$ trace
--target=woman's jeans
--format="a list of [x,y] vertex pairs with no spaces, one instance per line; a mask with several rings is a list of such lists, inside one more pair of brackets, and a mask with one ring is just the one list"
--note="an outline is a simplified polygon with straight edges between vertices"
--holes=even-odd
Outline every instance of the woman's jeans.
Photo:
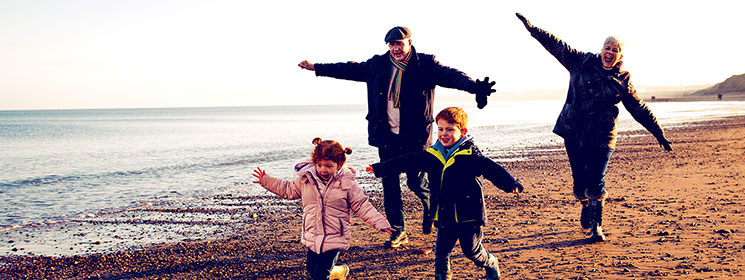
[[605,188],[605,176],[609,160],[613,150],[608,147],[582,146],[581,144],[568,141],[565,141],[565,147],[570,164],[574,183],[573,188],[574,195],[581,200],[587,199],[602,200],[607,194]]
[[317,254],[309,249],[307,256],[306,267],[311,280],[329,280],[331,271],[334,267],[340,252],[339,250],[332,250],[319,254]]

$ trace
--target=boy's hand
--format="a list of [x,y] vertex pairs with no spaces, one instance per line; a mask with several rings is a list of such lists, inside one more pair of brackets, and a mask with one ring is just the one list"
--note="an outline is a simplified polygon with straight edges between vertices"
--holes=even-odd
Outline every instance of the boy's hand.
[[392,228],[385,228],[380,230],[383,232],[385,232],[390,235],[391,235],[396,232],[396,230]]
[[367,166],[365,170],[369,173],[372,174],[374,174],[374,169],[373,171],[372,165],[368,165],[370,166]]
[[519,181],[516,181],[513,190],[512,189],[511,193],[522,193],[524,191],[524,187],[522,185]]
[[266,174],[265,170],[263,170],[258,167],[257,168],[254,172],[253,176],[259,179],[257,180],[259,181],[253,181],[253,183],[256,183],[261,184],[263,180],[263,178]]

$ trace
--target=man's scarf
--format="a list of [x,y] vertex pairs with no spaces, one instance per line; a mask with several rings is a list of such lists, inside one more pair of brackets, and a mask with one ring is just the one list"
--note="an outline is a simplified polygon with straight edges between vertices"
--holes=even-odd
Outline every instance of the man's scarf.
[[403,61],[397,61],[389,52],[389,57],[394,67],[394,72],[393,74],[394,78],[391,85],[389,96],[389,100],[393,101],[394,108],[399,108],[399,98],[403,72],[406,70],[409,60],[412,54],[411,50]]

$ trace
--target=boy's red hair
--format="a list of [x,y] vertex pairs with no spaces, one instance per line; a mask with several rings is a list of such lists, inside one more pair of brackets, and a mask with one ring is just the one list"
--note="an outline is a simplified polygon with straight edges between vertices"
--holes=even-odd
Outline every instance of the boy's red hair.
[[442,119],[448,122],[448,123],[452,123],[458,125],[461,130],[467,129],[468,116],[462,108],[458,107],[447,107],[439,112],[435,118],[436,122]]

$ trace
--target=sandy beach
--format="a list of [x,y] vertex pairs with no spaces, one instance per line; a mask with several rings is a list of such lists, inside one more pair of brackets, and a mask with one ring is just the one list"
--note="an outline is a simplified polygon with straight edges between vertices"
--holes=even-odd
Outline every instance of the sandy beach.
[[[579,205],[572,196],[569,166],[562,146],[536,147],[496,158],[527,187],[524,194],[506,194],[491,186],[485,189],[489,220],[484,228],[486,249],[499,256],[503,279],[744,279],[745,239],[744,194],[745,174],[745,116],[690,123],[674,127],[665,127],[668,138],[673,142],[674,152],[665,152],[646,131],[621,132],[606,178],[609,195],[604,222],[609,241],[589,245],[579,223]],[[0,257],[0,279],[304,279],[306,249],[299,244],[300,222],[299,202],[280,200],[270,196],[253,197],[224,195],[209,198],[212,202],[230,208],[220,213],[226,222],[212,220],[209,224],[191,223],[188,215],[166,225],[175,226],[174,237],[193,236],[192,240],[102,251],[75,250],[76,254],[71,256],[8,255]],[[433,276],[433,254],[415,254],[421,248],[433,248],[435,235],[422,235],[420,226],[421,210],[412,192],[405,192],[407,227],[411,234],[411,243],[398,249],[385,249],[382,245],[387,236],[354,218],[352,247],[341,255],[339,262],[351,266],[350,279],[427,279]],[[86,248],[104,246],[115,239],[138,238],[152,230],[169,231],[157,223],[142,222],[143,228],[127,231],[126,223],[88,221],[79,221],[78,227],[64,229],[71,235],[100,235],[101,230],[120,229],[115,238],[91,238]],[[211,215],[209,209],[186,205],[178,208],[153,208],[135,213],[118,213],[114,215],[148,221],[144,218],[170,213],[194,215]],[[456,247],[453,253],[452,268],[456,279],[483,279],[483,271],[472,264]],[[366,174],[359,174],[359,184],[373,184],[372,189],[380,190],[379,181]],[[372,203],[382,212],[382,192],[368,191]],[[3,242],[19,244],[23,241],[4,236]],[[488,156],[496,154],[493,148],[481,147]],[[15,250],[30,250],[34,247],[26,246]],[[239,219],[241,223],[229,223],[230,219]]]

